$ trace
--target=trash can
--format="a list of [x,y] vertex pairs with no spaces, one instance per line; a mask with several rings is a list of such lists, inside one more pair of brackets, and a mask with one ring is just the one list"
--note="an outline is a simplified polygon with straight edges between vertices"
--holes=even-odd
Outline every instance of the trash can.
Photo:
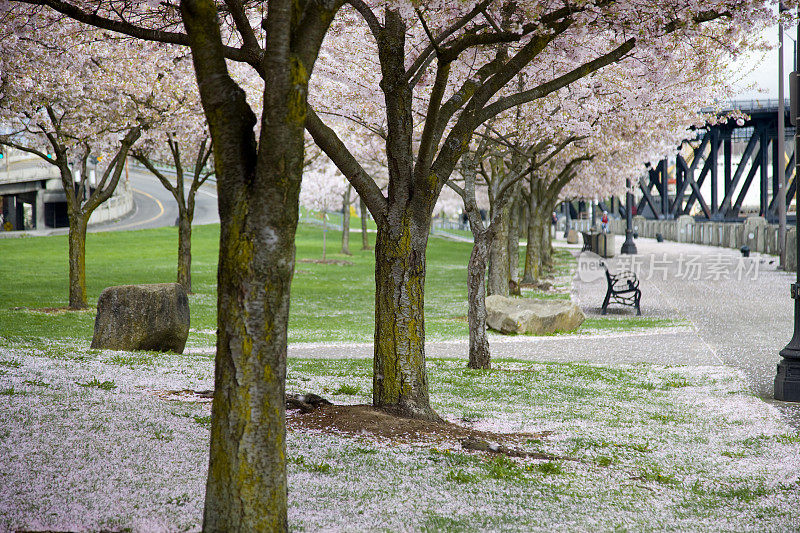
[[593,251],[602,257],[607,258],[615,257],[615,235],[610,233],[600,233],[593,236]]

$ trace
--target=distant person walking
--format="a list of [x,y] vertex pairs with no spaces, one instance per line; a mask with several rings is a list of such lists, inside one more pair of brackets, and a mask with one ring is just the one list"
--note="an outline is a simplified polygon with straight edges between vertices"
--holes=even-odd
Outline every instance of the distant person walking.
[[601,221],[602,232],[604,233],[608,233],[608,216],[607,211],[603,211],[603,213]]

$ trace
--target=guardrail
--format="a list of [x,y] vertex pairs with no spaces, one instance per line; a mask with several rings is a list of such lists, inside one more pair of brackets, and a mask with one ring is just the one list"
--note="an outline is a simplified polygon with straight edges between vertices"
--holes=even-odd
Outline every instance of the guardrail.
[[[764,217],[754,216],[749,217],[740,222],[728,222],[696,221],[692,216],[682,216],[672,220],[650,220],[638,216],[633,218],[633,230],[641,237],[655,238],[659,233],[664,240],[685,243],[698,244],[736,249],[746,246],[753,252],[775,255],[779,254],[779,230],[777,224],[768,224]],[[786,250],[794,250],[795,242],[795,227],[788,227],[786,235]],[[611,222],[611,230],[615,233],[625,235],[625,220],[616,220]],[[794,270],[796,266],[796,254],[790,252],[787,256],[787,270]]]
[[[170,177],[177,177],[177,169],[173,166],[162,164],[155,164],[152,166],[162,173]],[[143,172],[151,172],[146,167],[133,159],[129,159],[129,166],[134,168],[138,171]],[[206,181],[208,183],[216,183],[215,175],[210,175]],[[188,173],[184,172],[184,176],[186,177]]]
[[[738,110],[747,113],[758,111],[773,110],[777,111],[779,106],[780,100],[776,98],[767,98],[763,99],[748,99],[740,100],[720,101],[717,105],[712,107],[702,108],[701,111],[705,113],[722,112]],[[784,103],[787,110],[790,108],[790,99],[785,98]]]

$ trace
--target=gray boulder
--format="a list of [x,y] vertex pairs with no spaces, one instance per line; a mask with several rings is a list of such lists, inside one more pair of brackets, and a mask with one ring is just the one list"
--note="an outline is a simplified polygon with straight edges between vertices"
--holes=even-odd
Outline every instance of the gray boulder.
[[182,286],[176,283],[131,285],[109,287],[104,290],[99,297],[92,344],[92,349],[172,351],[178,353],[183,352],[189,333],[190,318],[187,294]]
[[559,332],[575,331],[585,320],[585,315],[579,307],[570,301],[564,300],[539,300],[527,298],[511,298],[498,295],[494,295],[486,297],[487,321],[488,327],[505,334],[518,334],[527,333],[537,335],[544,335]]

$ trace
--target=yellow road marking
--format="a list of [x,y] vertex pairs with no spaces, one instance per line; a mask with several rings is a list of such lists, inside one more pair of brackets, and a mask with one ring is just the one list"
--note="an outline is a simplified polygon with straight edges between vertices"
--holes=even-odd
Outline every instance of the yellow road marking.
[[159,209],[159,213],[155,216],[145,221],[141,222],[132,223],[121,226],[117,226],[116,229],[120,229],[147,224],[157,219],[163,215],[165,211],[163,204],[157,199],[151,195],[143,191],[133,188],[132,187],[132,191],[143,195],[151,199],[158,205]]

